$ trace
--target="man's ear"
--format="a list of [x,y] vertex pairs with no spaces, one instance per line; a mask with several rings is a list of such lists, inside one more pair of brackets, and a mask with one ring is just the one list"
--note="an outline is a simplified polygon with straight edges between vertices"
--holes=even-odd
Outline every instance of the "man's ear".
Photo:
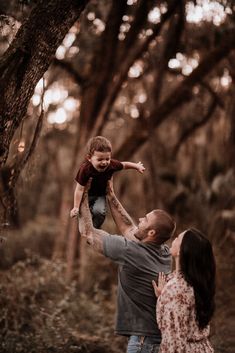
[[148,232],[148,236],[147,237],[150,242],[151,240],[154,241],[156,237],[156,231],[154,229],[150,229]]
[[86,158],[89,162],[91,158],[91,156],[92,155],[88,154],[87,153]]

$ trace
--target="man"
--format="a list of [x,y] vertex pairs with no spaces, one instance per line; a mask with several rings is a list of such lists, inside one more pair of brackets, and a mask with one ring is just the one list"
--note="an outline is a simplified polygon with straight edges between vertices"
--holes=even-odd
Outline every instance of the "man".
[[79,228],[81,235],[87,238],[87,242],[95,249],[113,261],[119,264],[118,277],[118,294],[116,330],[117,334],[129,337],[128,342],[127,353],[136,353],[141,351],[143,353],[157,353],[160,345],[161,335],[156,322],[156,300],[152,284],[152,280],[157,278],[159,272],[169,273],[171,270],[171,258],[168,246],[163,244],[172,236],[175,230],[175,223],[169,215],[162,210],[153,210],[144,217],[139,219],[138,225],[136,225],[117,199],[114,193],[111,180],[108,189],[108,199],[113,218],[120,231],[123,236],[111,235],[104,231],[93,227],[92,220],[88,204],[87,191],[85,192],[80,211]]

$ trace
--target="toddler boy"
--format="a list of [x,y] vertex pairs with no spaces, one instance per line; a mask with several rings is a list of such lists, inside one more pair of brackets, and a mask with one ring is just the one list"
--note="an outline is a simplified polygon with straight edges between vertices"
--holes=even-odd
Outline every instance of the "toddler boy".
[[89,206],[92,214],[93,224],[95,228],[100,228],[105,219],[106,213],[106,189],[108,180],[112,177],[113,173],[122,169],[134,169],[141,173],[143,173],[145,169],[142,163],[122,162],[111,158],[112,146],[109,140],[101,136],[97,136],[90,139],[87,146],[87,155],[85,160],[81,165],[75,179],[77,183],[74,194],[74,206],[70,213],[71,218],[78,215],[80,204],[83,194],[84,188],[90,178],[92,178],[91,186],[88,193],[89,201]]

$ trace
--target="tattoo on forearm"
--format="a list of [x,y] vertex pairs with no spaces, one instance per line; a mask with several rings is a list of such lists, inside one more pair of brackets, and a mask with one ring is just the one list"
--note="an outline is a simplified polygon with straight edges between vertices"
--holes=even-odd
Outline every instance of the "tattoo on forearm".
[[111,202],[113,205],[117,210],[120,214],[124,223],[129,226],[131,226],[133,223],[126,211],[125,211],[119,202],[115,197],[112,197],[111,200]]
[[79,228],[81,235],[87,239],[87,243],[95,249],[93,250],[99,251],[97,252],[103,253],[103,240],[105,236],[109,235],[109,234],[102,230],[97,229],[93,227],[92,219],[91,216],[87,199],[85,199],[81,206],[79,222]]

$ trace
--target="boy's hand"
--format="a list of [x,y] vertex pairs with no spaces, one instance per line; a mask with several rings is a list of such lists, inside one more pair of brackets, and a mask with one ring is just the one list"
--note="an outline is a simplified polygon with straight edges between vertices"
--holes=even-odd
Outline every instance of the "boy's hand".
[[143,173],[145,170],[145,168],[142,162],[137,162],[139,163],[136,163],[137,168],[136,168],[138,172]]
[[78,207],[74,207],[70,212],[70,217],[72,218],[78,215],[79,213],[79,208]]

